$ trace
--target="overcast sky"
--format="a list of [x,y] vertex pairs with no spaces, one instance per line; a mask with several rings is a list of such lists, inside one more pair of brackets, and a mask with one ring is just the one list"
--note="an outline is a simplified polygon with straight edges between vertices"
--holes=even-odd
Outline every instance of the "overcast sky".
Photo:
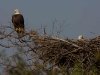
[[[17,8],[18,9],[21,11],[25,18],[25,23],[26,27],[31,27],[27,29],[37,28],[37,29],[41,27],[41,23],[43,25],[47,25],[47,28],[48,32],[51,32],[52,22],[56,19],[57,21],[55,22],[58,22],[54,28],[57,32],[61,27],[62,32],[61,35],[65,37],[72,37],[70,38],[76,37],[81,34],[82,34],[87,37],[93,36],[94,34],[90,33],[92,32],[96,34],[95,35],[98,35],[100,34],[100,0],[0,0],[0,24],[8,24],[8,22],[11,22],[11,17],[13,13],[13,10]],[[65,24],[61,26],[58,24],[63,23]]]

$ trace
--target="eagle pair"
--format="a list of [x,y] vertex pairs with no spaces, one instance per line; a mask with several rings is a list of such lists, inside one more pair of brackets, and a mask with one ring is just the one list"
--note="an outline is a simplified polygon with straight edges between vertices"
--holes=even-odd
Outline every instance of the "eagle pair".
[[25,29],[24,28],[24,18],[22,14],[21,14],[17,8],[16,10],[15,8],[14,13],[12,16],[12,22],[14,26],[14,28],[17,33],[19,38],[23,37]]

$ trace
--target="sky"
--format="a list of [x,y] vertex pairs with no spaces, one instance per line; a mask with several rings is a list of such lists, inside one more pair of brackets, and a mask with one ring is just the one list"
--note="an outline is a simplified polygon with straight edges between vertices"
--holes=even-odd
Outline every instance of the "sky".
[[[0,0],[0,24],[9,24],[10,21],[11,23],[11,17],[13,13],[13,10],[17,8],[18,9],[20,10],[23,15],[25,19],[25,24],[26,28],[31,29],[35,29],[39,30],[42,27],[46,27],[46,31],[49,33],[52,33],[53,30],[55,36],[56,32],[61,31],[60,36],[63,37],[76,38],[81,34],[85,36],[86,37],[91,37],[95,36],[100,35],[100,0]],[[53,27],[53,22],[57,22],[56,23]]]

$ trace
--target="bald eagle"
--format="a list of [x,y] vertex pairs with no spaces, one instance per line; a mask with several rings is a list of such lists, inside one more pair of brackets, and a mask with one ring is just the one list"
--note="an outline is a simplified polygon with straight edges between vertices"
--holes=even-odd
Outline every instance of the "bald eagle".
[[79,41],[84,41],[85,42],[89,40],[87,39],[83,36],[83,35],[79,35],[78,38]]
[[78,38],[78,40],[80,40],[84,39],[83,35],[79,35]]
[[18,35],[18,37],[23,37],[24,31],[25,30],[24,27],[24,18],[22,14],[21,14],[17,8],[16,10],[15,8],[14,13],[12,16],[12,21],[14,28]]

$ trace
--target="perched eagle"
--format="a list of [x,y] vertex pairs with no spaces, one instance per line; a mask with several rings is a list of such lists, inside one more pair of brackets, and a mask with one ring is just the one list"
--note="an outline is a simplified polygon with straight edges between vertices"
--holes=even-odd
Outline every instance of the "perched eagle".
[[83,40],[84,39],[83,35],[79,35],[78,38],[78,40]]
[[18,37],[23,37],[25,29],[24,28],[24,18],[22,14],[21,14],[17,8],[16,10],[15,8],[14,13],[12,16],[12,22],[14,26],[16,33],[17,31]]
[[88,41],[83,35],[79,35],[78,38],[79,41],[84,41],[84,42]]

